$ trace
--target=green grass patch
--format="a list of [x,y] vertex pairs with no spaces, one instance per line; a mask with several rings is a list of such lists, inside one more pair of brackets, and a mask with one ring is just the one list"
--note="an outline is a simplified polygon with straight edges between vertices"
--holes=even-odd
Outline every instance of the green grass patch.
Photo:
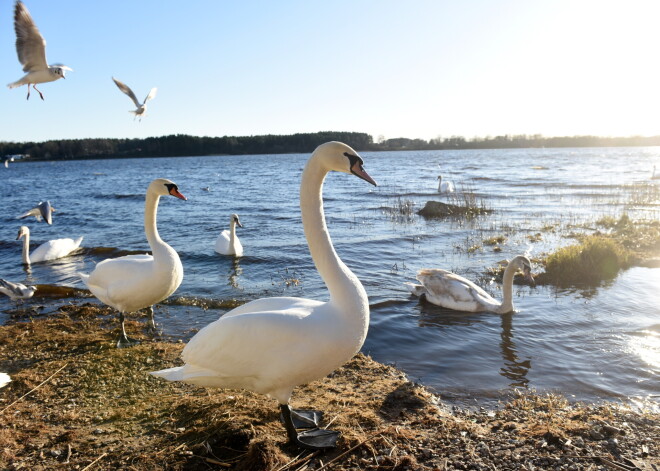
[[564,286],[578,284],[596,284],[604,280],[613,279],[620,269],[629,267],[633,258],[633,253],[616,240],[595,235],[586,237],[578,244],[565,247],[550,255],[546,260],[546,271],[547,281],[555,285]]

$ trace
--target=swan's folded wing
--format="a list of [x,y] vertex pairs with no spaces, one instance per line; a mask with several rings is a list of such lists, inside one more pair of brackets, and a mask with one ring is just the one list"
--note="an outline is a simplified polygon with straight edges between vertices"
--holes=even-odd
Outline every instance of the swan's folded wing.
[[[306,352],[311,352],[322,346],[318,343],[327,337],[325,327],[316,323],[324,316],[308,317],[314,308],[324,304],[317,301],[295,298],[289,298],[298,301],[285,309],[256,312],[229,313],[200,330],[186,346],[181,356],[185,362],[198,367],[216,371],[217,375],[228,377],[269,375],[274,371],[288,369],[297,358],[303,358]],[[288,298],[271,298],[257,301],[283,300]]]
[[450,309],[469,311],[475,311],[490,307],[493,303],[498,304],[492,297],[481,288],[469,280],[446,270],[438,269],[423,269],[418,273],[417,278],[424,286],[427,291],[427,296],[431,302]]
[[67,255],[79,247],[82,240],[82,236],[74,241],[73,239],[67,238],[51,240],[41,245],[30,254],[30,259],[34,262],[52,260],[58,259]]

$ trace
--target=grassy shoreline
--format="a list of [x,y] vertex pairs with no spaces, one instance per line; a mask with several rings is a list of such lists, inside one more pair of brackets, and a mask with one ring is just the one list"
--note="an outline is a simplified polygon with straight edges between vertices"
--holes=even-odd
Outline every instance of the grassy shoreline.
[[109,309],[91,304],[67,304],[48,317],[20,319],[0,327],[0,370],[10,373],[14,381],[0,391],[0,468],[9,470],[84,469],[108,470],[259,469],[283,470],[318,469],[607,469],[633,462],[642,470],[660,466],[660,415],[609,404],[570,404],[559,396],[528,393],[516,397],[496,410],[451,410],[425,388],[410,382],[400,370],[378,363],[361,354],[329,377],[297,389],[292,403],[299,408],[313,406],[325,410],[332,428],[343,432],[337,449],[323,453],[302,452],[290,446],[278,419],[275,401],[260,395],[234,390],[211,390],[163,381],[148,375],[149,371],[178,364],[183,343],[155,341],[141,334],[144,324],[135,320],[127,322],[132,335],[142,338],[143,344],[126,350],[112,347],[117,323]]

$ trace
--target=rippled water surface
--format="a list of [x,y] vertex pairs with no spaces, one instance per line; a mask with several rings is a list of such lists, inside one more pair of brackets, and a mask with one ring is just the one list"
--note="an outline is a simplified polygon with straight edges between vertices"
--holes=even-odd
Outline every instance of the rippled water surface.
[[[604,399],[641,400],[657,403],[660,393],[660,269],[632,268],[601,287],[561,290],[545,287],[513,287],[517,313],[506,315],[456,313],[421,303],[408,295],[403,285],[422,267],[448,268],[481,284],[498,298],[501,290],[484,272],[503,259],[527,252],[535,256],[573,242],[566,234],[595,228],[595,221],[605,215],[658,219],[660,181],[649,180],[653,164],[660,165],[660,148],[618,148],[614,149],[546,149],[364,153],[365,168],[379,183],[377,189],[352,176],[331,174],[324,187],[326,217],[337,252],[363,282],[371,301],[371,328],[363,350],[377,360],[397,364],[413,378],[438,390],[447,400],[497,399],[502,392],[518,386],[562,392],[572,398],[588,400]],[[82,288],[75,272],[90,272],[98,261],[118,254],[117,250],[148,251],[142,224],[144,193],[152,178],[172,178],[190,201],[162,197],[158,217],[160,235],[179,252],[186,272],[182,286],[166,304],[157,307],[156,317],[165,334],[187,338],[198,328],[222,315],[227,301],[285,294],[325,300],[326,292],[309,256],[301,225],[298,204],[299,177],[308,155],[261,155],[176,158],[17,163],[0,170],[5,191],[0,216],[0,278]],[[435,191],[440,173],[494,212],[472,220],[429,220],[399,210],[412,204],[417,211],[429,200],[447,201]],[[23,222],[32,229],[32,248],[49,239],[84,236],[84,249],[74,256],[48,263],[34,264],[28,273],[22,268],[16,232]],[[216,235],[228,227],[230,213],[238,213],[245,227],[238,230],[246,255],[237,261],[213,252]],[[52,227],[32,219],[20,221],[14,218],[47,198],[57,210]],[[56,300],[32,299],[27,306],[44,306],[43,313],[74,299]],[[5,297],[0,298],[0,323],[8,320],[13,304]],[[499,234],[505,237],[499,253],[482,241]]]

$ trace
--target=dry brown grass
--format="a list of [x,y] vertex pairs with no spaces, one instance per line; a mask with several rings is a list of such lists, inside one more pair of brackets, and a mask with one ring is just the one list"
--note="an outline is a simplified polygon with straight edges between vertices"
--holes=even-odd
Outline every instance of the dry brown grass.
[[[337,449],[321,453],[298,450],[288,443],[274,400],[245,391],[202,389],[149,376],[147,372],[179,364],[182,344],[154,341],[141,334],[144,324],[134,320],[126,322],[131,336],[140,338],[143,343],[130,349],[115,349],[116,321],[110,310],[90,305],[63,305],[58,314],[33,320],[17,311],[14,316],[22,321],[0,327],[0,370],[11,374],[13,381],[0,392],[0,469],[17,470],[91,469],[98,470],[188,470],[199,469],[286,470],[318,469],[328,463],[333,470],[364,469],[453,469],[446,457],[454,456],[467,467],[476,459],[479,442],[498,443],[513,436],[526,443],[535,455],[547,452],[534,450],[533,443],[549,431],[559,438],[583,433],[593,420],[631,420],[615,413],[608,418],[603,410],[591,408],[574,409],[556,396],[520,395],[498,413],[450,414],[427,389],[408,381],[399,370],[376,362],[361,354],[327,378],[296,389],[293,406],[318,408],[326,412],[325,422],[342,433]],[[640,421],[637,430],[645,430],[646,422]],[[657,445],[651,444],[651,452],[658,454]]]

